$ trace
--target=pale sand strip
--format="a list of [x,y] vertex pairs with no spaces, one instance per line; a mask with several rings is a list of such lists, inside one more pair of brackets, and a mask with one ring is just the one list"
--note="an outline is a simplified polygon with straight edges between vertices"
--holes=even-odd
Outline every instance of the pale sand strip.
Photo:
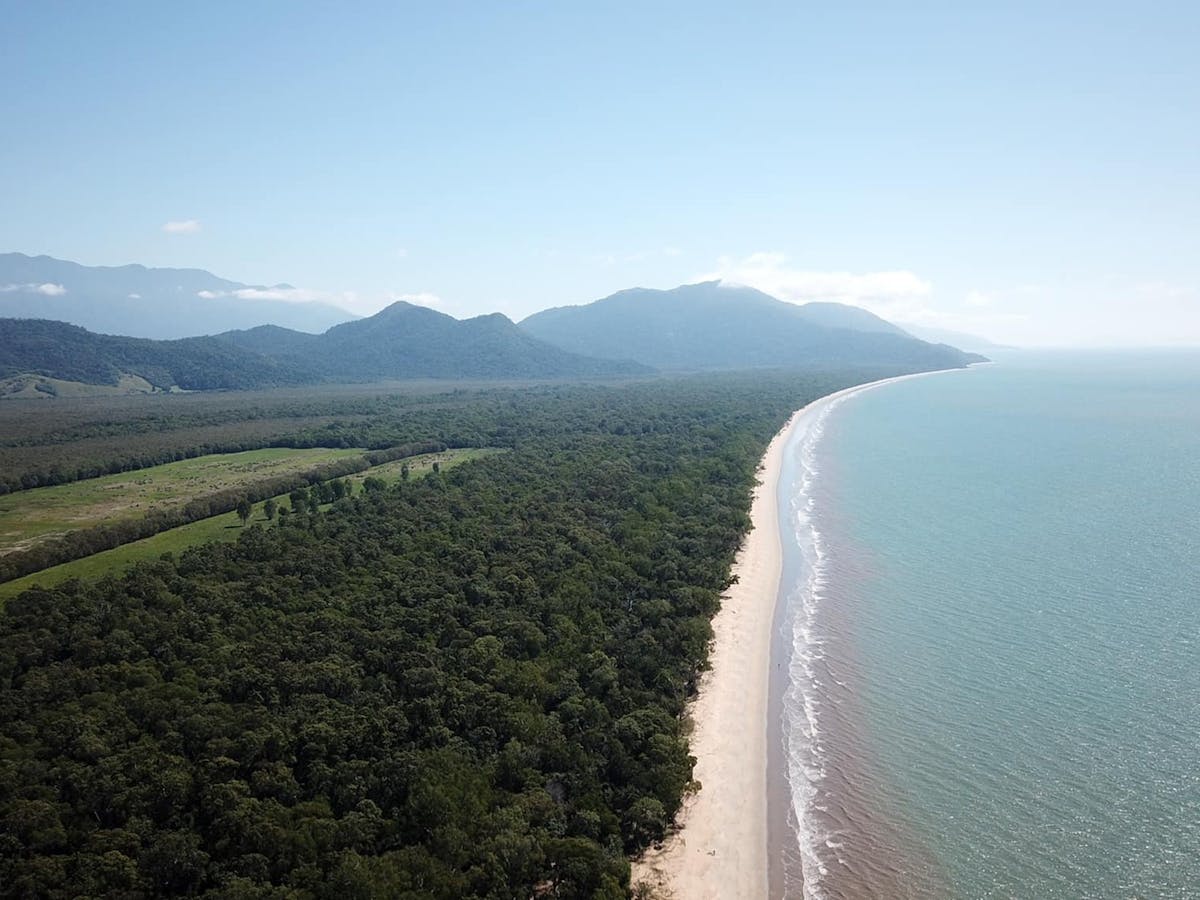
[[694,727],[690,737],[691,752],[697,760],[693,776],[703,788],[686,799],[678,820],[684,826],[671,835],[661,849],[652,849],[634,864],[633,883],[650,886],[654,897],[684,900],[716,900],[720,898],[761,898],[767,895],[766,726],[771,629],[782,564],[777,497],[783,450],[802,410],[797,412],[772,440],[761,462],[750,513],[752,525],[732,569],[737,581],[729,588],[713,621],[714,641],[710,657],[711,671],[702,676],[699,694],[689,710]]
[[796,411],[768,447],[759,467],[760,482],[753,492],[750,530],[731,569],[737,580],[727,592],[713,621],[714,639],[710,656],[711,670],[701,678],[698,696],[688,710],[693,726],[689,746],[697,761],[693,775],[702,789],[686,798],[677,820],[679,826],[662,845],[633,862],[632,884],[650,887],[652,897],[669,900],[757,900],[768,896],[767,723],[772,629],[782,569],[778,489],[785,449],[797,428],[806,429],[818,421],[826,409],[853,394],[888,383],[935,374],[922,372],[861,384],[827,395]]

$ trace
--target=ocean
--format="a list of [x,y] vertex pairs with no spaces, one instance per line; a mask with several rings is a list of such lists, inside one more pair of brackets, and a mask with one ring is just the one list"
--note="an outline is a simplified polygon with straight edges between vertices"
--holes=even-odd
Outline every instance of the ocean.
[[771,891],[786,897],[1200,898],[1200,351],[1052,352],[1000,353],[995,364],[887,383],[844,398],[789,442],[779,488],[784,560],[773,662],[772,848],[782,864]]

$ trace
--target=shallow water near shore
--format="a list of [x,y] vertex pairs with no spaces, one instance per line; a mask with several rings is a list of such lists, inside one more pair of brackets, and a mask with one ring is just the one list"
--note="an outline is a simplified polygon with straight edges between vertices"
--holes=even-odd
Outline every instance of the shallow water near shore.
[[785,557],[773,665],[772,845],[775,897],[1194,897],[1200,889],[1200,352],[1022,354],[1002,355],[998,364],[886,384],[845,399],[789,445],[780,489]]

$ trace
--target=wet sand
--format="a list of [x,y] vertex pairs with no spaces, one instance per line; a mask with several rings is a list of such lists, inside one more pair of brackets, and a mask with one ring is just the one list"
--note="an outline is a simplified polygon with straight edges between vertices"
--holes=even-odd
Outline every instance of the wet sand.
[[[656,898],[680,900],[727,900],[784,896],[787,865],[786,896],[802,897],[801,869],[779,720],[791,657],[790,643],[777,636],[787,615],[779,601],[783,559],[780,483],[786,449],[810,427],[816,427],[828,406],[857,391],[899,379],[887,379],[833,393],[797,411],[771,442],[761,462],[751,508],[751,526],[731,572],[736,578],[713,621],[714,638],[710,670],[701,678],[698,695],[690,709],[692,753],[697,760],[693,775],[702,788],[685,799],[674,830],[660,848],[652,848],[633,864],[632,883],[649,887]],[[848,765],[836,780],[851,787],[860,775],[857,765]],[[865,821],[854,816],[860,826],[870,822],[889,834],[886,819],[868,813]],[[858,754],[852,751],[845,758],[852,761]]]
[[757,898],[767,896],[766,729],[771,633],[781,570],[781,553],[778,507],[778,485],[784,446],[803,410],[795,414],[772,441],[761,463],[751,508],[751,527],[731,571],[736,578],[713,621],[714,637],[710,670],[701,679],[699,694],[691,708],[691,750],[697,761],[693,777],[701,783],[701,790],[687,798],[679,817],[680,826],[659,849],[652,849],[634,864],[633,882],[652,886],[655,896],[680,900],[716,900],[720,898]]

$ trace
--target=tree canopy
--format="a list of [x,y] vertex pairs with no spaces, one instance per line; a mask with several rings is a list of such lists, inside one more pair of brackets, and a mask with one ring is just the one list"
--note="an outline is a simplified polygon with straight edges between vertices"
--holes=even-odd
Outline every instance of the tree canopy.
[[467,418],[514,449],[439,474],[353,493],[320,510],[297,494],[276,527],[247,526],[236,543],[207,545],[136,568],[123,578],[32,590],[9,602],[0,618],[0,893],[18,897],[431,898],[623,897],[628,893],[628,856],[664,834],[693,778],[681,714],[707,657],[710,623],[744,532],[756,464],[767,442],[793,408],[876,372],[824,376],[711,377],[621,387],[535,390],[470,409]]

